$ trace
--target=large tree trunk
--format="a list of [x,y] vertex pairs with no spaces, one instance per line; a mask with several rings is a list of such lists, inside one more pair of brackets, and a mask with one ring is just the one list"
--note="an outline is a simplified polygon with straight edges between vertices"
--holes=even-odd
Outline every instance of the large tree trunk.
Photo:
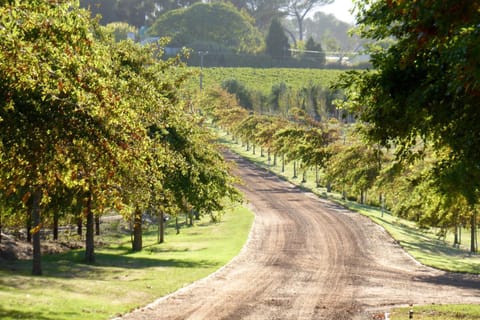
[[87,196],[85,209],[86,221],[86,240],[85,261],[88,263],[95,263],[94,244],[94,215],[92,209],[92,194],[89,192]]
[[142,215],[141,211],[138,207],[135,211],[134,216],[133,232],[132,251],[136,252],[142,250]]
[[178,215],[176,215],[175,225],[176,227],[176,234],[180,234],[180,228],[178,219]]
[[80,212],[79,218],[78,216],[76,223],[77,221],[77,235],[81,237],[82,237],[83,221],[81,214]]
[[28,243],[32,243],[32,235],[31,231],[32,227],[32,211],[33,205],[29,206],[27,210],[26,229],[27,237],[26,239]]
[[193,227],[194,210],[195,209],[191,209],[190,211],[189,209],[189,226],[192,227]]
[[100,234],[100,217],[97,213],[97,215],[95,215],[95,235],[99,236]]
[[458,213],[459,212],[455,211],[454,216],[454,241],[453,245],[454,247],[458,247],[460,243],[459,242],[459,232],[458,217]]
[[470,250],[472,254],[473,253],[477,252],[476,237],[476,212],[475,210],[472,214],[471,219],[471,246]]
[[158,219],[158,243],[163,243],[164,241],[164,214],[162,210],[159,210]]
[[55,211],[53,215],[53,240],[57,241],[58,240],[59,230],[59,215],[57,211]]
[[32,275],[42,275],[41,254],[41,240],[40,235],[41,223],[40,200],[41,202],[42,193],[40,189],[34,191],[32,202],[32,208],[31,210],[32,214],[33,230],[32,234],[33,242],[33,252],[32,271]]

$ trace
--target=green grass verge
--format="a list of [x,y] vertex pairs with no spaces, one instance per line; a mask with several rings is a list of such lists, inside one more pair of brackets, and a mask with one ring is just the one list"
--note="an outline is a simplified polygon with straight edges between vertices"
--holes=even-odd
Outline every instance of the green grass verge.
[[399,308],[392,311],[390,318],[392,320],[405,320],[409,319],[409,311],[413,309],[413,319],[418,320],[456,320],[460,319],[465,320],[476,320],[480,319],[480,305],[428,305],[426,306],[415,306],[412,308]]
[[43,260],[44,277],[34,277],[30,275],[31,261],[19,261],[0,264],[0,319],[107,319],[153,301],[157,298],[172,292],[217,270],[238,254],[246,240],[253,221],[253,214],[245,208],[238,208],[225,214],[220,223],[210,223],[208,219],[197,222],[194,227],[183,228],[178,236],[173,227],[167,228],[166,243],[156,244],[156,230],[153,228],[144,234],[144,251],[132,253],[129,234],[122,237],[116,245],[96,249],[96,262],[93,266],[82,263],[84,250],[76,250],[63,254],[45,256]]

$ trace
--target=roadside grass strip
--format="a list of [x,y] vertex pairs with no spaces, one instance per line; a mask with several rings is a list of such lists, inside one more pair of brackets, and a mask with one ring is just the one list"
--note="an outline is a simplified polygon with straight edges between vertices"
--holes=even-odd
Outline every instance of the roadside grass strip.
[[199,221],[192,227],[182,227],[180,234],[176,234],[174,223],[170,222],[166,230],[165,243],[157,245],[157,229],[153,225],[143,234],[144,250],[132,254],[129,234],[125,233],[114,244],[96,249],[96,264],[88,265],[83,263],[84,250],[73,250],[64,254],[45,255],[42,261],[44,276],[38,277],[31,276],[31,261],[1,262],[0,267],[0,319],[108,319],[149,303],[210,274],[226,264],[239,253],[247,239],[253,220],[253,214],[245,208],[238,207],[223,215],[221,222],[215,223],[210,222],[210,217],[206,217]]
[[[480,305],[429,305],[425,306],[414,306],[410,308],[399,308],[392,311],[390,315],[390,320],[405,320],[409,319],[422,320],[456,320],[460,319],[465,320],[476,320],[480,319]],[[410,311],[413,311],[411,319],[410,317]]]

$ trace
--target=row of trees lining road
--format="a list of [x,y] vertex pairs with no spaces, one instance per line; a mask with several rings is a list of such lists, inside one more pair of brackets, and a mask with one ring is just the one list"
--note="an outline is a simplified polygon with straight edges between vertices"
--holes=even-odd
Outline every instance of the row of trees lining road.
[[[478,218],[476,214],[477,206],[466,206],[468,199],[460,192],[453,189],[446,193],[433,170],[444,159],[439,157],[433,145],[426,145],[423,149],[425,157],[415,162],[407,162],[396,158],[394,149],[385,147],[362,138],[364,132],[369,130],[369,126],[360,122],[347,124],[334,118],[326,118],[318,121],[298,107],[289,109],[288,114],[265,114],[249,111],[239,105],[237,97],[221,89],[209,89],[199,102],[202,106],[202,110],[211,118],[213,123],[232,136],[233,140],[244,145],[246,149],[267,157],[269,163],[274,166],[281,165],[283,171],[286,163],[293,163],[293,177],[301,177],[304,182],[307,178],[307,172],[314,171],[317,186],[327,187],[327,192],[333,191],[342,194],[344,199],[356,200],[360,203],[381,206],[394,215],[417,222],[420,227],[434,227],[440,229],[439,237],[449,230],[455,234],[454,246],[459,246],[461,241],[459,235],[461,226],[471,226],[474,245],[476,240],[475,231]],[[473,253],[477,250],[475,246],[470,248]]]
[[[428,176],[442,197],[442,205],[457,206],[463,202],[471,212],[472,239],[471,252],[476,251],[475,242],[476,207],[480,199],[480,114],[477,109],[480,102],[480,67],[477,60],[480,49],[479,13],[480,1],[428,0],[413,1],[357,1],[356,5],[359,13],[357,19],[361,25],[362,36],[376,40],[397,39],[392,45],[386,48],[378,47],[371,51],[374,71],[352,72],[345,76],[339,86],[347,89],[349,109],[359,115],[359,119],[367,124],[365,132],[370,139],[384,146],[395,146],[399,156],[408,159],[424,157],[426,148],[432,150],[435,159],[427,170]],[[462,202],[450,200],[462,197]]]
[[164,61],[158,60],[159,47],[141,47],[130,41],[114,42],[112,35],[90,18],[90,14],[71,1],[47,2],[39,0],[0,2],[0,170],[0,204],[3,227],[15,228],[26,225],[33,238],[33,275],[42,274],[41,261],[40,230],[52,219],[58,223],[59,214],[86,220],[86,262],[94,262],[94,219],[106,211],[114,209],[134,223],[133,250],[141,250],[141,213],[147,210],[174,215],[192,209],[201,214],[209,214],[224,207],[227,199],[238,201],[242,198],[233,185],[235,182],[208,132],[201,127],[201,119],[193,113],[189,98],[179,90],[189,74],[177,58]]

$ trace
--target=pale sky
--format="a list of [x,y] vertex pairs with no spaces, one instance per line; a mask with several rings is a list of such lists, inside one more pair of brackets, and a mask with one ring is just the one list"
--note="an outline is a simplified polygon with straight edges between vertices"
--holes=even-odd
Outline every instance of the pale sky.
[[354,18],[350,12],[349,11],[353,7],[352,0],[334,0],[333,4],[322,6],[321,6],[316,10],[329,14],[333,14],[337,19],[350,23],[354,23]]

